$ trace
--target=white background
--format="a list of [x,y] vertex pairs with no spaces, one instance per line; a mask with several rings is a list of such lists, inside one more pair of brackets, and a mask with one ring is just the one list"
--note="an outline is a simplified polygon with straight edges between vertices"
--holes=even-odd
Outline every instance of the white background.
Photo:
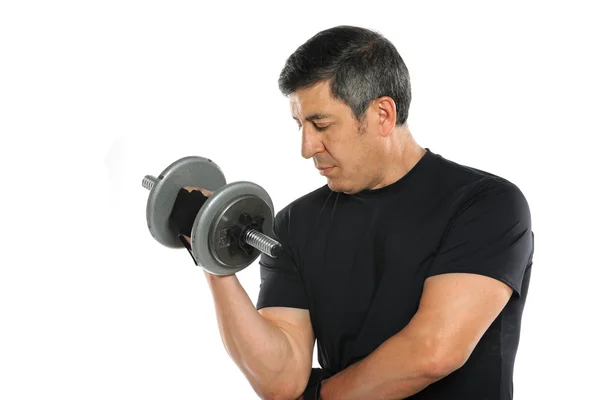
[[[225,172],[228,181],[251,180],[267,189],[277,210],[326,182],[300,153],[300,138],[288,110],[288,102],[277,89],[277,78],[287,56],[316,32],[342,23],[378,29],[396,45],[411,73],[413,97],[408,123],[418,143],[451,160],[500,175],[518,185],[529,201],[536,241],[533,272],[514,374],[515,399],[574,399],[595,397],[600,353],[597,339],[599,247],[598,153],[597,149],[599,92],[598,17],[592,2],[401,2],[265,2],[121,1],[3,1],[0,6],[0,161],[2,170],[0,280],[0,399],[159,399],[256,398],[251,388],[225,351],[218,333],[211,295],[201,269],[194,266],[186,251],[166,248],[152,239],[146,227],[145,209],[148,192],[140,186],[144,174],[158,175],[168,164],[185,155],[211,157]],[[237,275],[253,301],[257,298],[260,272],[256,263]]]

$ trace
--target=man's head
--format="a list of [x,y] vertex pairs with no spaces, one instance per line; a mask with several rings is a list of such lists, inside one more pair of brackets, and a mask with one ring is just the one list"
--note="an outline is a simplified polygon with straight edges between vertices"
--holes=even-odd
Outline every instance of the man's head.
[[298,48],[288,59],[279,77],[279,87],[284,95],[289,96],[292,115],[302,131],[302,155],[306,158],[313,158],[317,168],[334,166],[327,173],[329,187],[335,191],[353,193],[382,186],[389,158],[401,143],[400,132],[407,132],[406,125],[411,97],[410,82],[408,70],[393,44],[378,33],[362,28],[346,26],[339,26],[319,33]]

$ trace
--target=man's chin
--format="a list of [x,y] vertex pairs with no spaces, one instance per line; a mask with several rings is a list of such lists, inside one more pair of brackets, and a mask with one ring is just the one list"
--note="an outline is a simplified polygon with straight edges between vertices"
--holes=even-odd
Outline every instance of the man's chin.
[[330,189],[331,190],[335,192],[341,192],[341,189],[337,183],[333,180],[329,178],[327,178],[327,184]]
[[346,194],[354,194],[355,191],[353,189],[340,184],[339,180],[328,178],[327,180],[327,184],[331,191],[336,192],[338,192]]

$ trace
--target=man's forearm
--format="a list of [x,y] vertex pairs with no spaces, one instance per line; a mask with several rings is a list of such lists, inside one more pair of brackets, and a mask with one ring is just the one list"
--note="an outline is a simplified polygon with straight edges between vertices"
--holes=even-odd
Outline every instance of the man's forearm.
[[232,359],[242,371],[254,389],[266,398],[274,394],[291,393],[293,389],[294,378],[298,376],[297,366],[289,340],[282,330],[270,323],[259,314],[235,275],[219,277],[205,272],[213,296],[218,324],[224,346]]
[[396,400],[405,398],[417,393],[447,374],[447,369],[438,368],[433,361],[433,351],[429,349],[420,342],[401,332],[386,341],[367,357],[349,367],[323,382],[321,390],[321,400],[334,400],[341,399],[348,400],[372,398]]

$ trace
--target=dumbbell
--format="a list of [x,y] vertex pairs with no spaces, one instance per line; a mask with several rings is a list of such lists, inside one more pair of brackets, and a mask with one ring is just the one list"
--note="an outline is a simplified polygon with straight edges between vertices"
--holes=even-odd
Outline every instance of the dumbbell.
[[186,186],[200,187],[214,192],[201,207],[195,219],[191,233],[191,249],[193,257],[208,272],[217,275],[230,275],[240,271],[254,262],[261,252],[276,258],[282,250],[281,244],[271,237],[274,217],[273,204],[269,195],[262,187],[252,182],[242,181],[227,184],[224,174],[217,164],[209,159],[197,156],[188,156],[173,162],[157,178],[147,174],[142,181],[142,186],[150,191],[146,209],[146,217],[149,230],[154,239],[165,246],[174,248],[184,247],[169,219],[179,190]]

